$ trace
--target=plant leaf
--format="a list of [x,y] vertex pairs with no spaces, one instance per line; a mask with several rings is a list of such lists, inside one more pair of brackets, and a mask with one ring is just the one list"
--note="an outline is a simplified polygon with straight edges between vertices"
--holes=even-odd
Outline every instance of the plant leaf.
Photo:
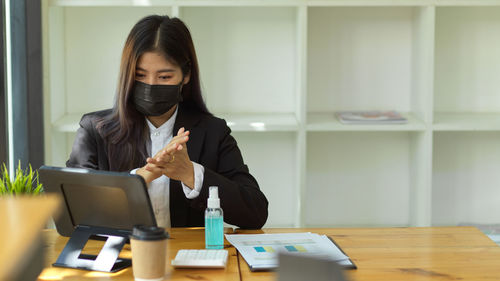
[[10,179],[10,176],[5,163],[3,163],[2,171],[3,177],[3,181],[5,188],[5,194],[13,193],[12,192],[12,187]]
[[5,162],[0,168],[0,195],[5,195],[9,194],[13,195],[24,194],[39,194],[44,191],[43,186],[39,181],[39,175],[37,170],[33,168],[30,163],[23,171],[20,159],[17,166],[13,174],[9,174]]
[[[33,179],[33,172],[30,163],[28,168],[27,166],[25,174],[26,176],[25,189],[25,193],[31,193],[32,189]],[[28,169],[29,167],[29,172],[28,173]]]

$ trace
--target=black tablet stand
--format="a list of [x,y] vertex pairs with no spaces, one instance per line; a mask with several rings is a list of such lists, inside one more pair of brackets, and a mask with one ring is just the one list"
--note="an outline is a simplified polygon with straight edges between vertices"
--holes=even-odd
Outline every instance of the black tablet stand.
[[[130,231],[82,225],[78,225],[72,234],[69,240],[53,266],[107,272],[116,272],[131,266],[131,259],[118,258],[120,251],[127,242],[129,238]],[[93,255],[81,254],[84,247],[89,239],[94,239],[95,236],[102,237],[106,242],[97,256]]]

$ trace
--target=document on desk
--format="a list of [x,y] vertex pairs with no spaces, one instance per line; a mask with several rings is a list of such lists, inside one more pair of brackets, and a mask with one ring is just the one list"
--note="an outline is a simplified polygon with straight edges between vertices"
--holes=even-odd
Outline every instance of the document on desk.
[[265,270],[276,268],[278,265],[278,252],[284,252],[291,254],[301,255],[327,259],[335,261],[342,266],[346,268],[357,268],[349,258],[331,239],[324,235],[307,232],[308,233],[293,233],[271,234],[226,234],[225,237],[240,253],[248,264],[252,271]]

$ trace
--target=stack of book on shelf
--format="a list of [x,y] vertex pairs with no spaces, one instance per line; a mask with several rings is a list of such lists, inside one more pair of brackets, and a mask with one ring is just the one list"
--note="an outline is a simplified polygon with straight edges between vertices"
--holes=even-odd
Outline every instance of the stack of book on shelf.
[[337,112],[336,115],[340,122],[344,124],[405,124],[409,121],[404,117],[397,111],[343,111],[341,112]]

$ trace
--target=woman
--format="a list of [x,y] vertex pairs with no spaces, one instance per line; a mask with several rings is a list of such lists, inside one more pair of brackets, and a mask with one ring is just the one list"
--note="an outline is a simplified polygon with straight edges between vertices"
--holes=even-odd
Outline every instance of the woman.
[[203,226],[209,186],[218,186],[225,222],[244,228],[261,228],[267,220],[268,202],[244,163],[237,144],[224,120],[214,117],[207,109],[201,95],[198,65],[193,43],[189,31],[182,21],[176,18],[155,15],[143,18],[133,27],[126,41],[122,55],[117,95],[113,109],[86,114],[82,117],[67,167],[74,167],[116,171],[130,171],[143,177],[148,184],[148,189],[158,225],[165,227]]

